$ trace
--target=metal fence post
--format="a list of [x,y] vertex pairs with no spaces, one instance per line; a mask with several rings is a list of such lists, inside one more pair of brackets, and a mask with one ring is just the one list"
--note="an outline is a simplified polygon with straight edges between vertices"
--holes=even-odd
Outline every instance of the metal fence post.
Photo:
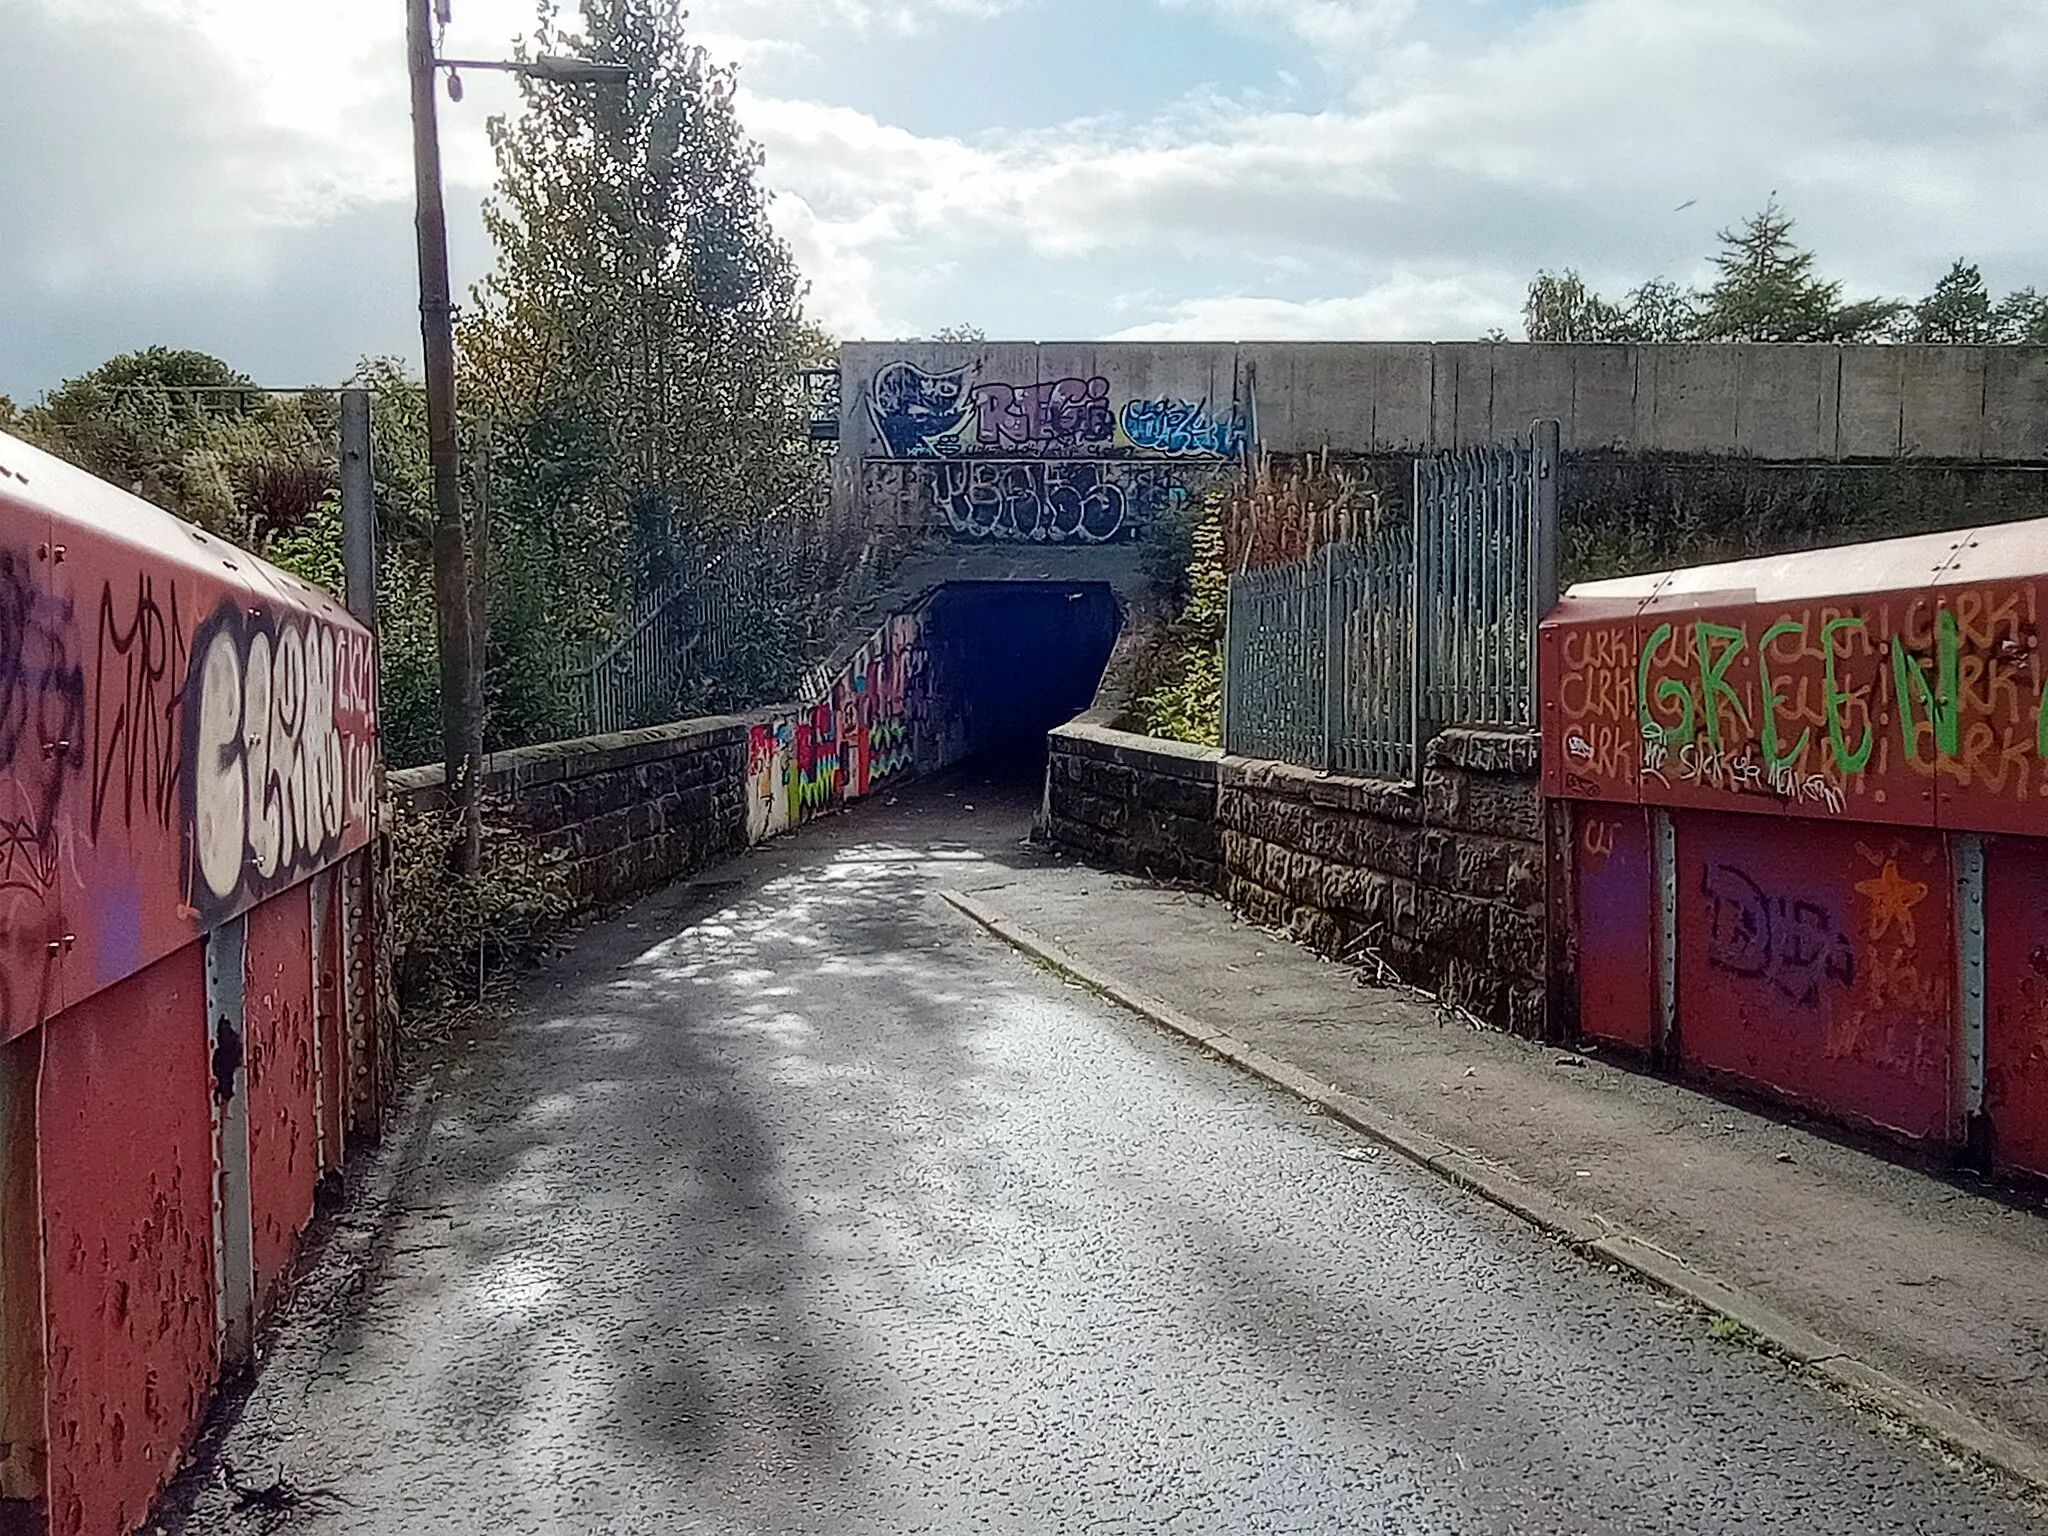
[[1219,746],[1227,754],[1231,752],[1234,739],[1233,718],[1235,709],[1234,688],[1239,671],[1236,659],[1237,641],[1237,610],[1236,599],[1237,577],[1226,574],[1224,629],[1221,660]]
[[377,623],[375,498],[371,430],[371,396],[365,389],[344,390],[340,397],[342,544],[347,607],[352,615],[375,633]]
[[1323,631],[1323,675],[1321,766],[1325,772],[1333,771],[1335,765],[1334,750],[1336,719],[1342,678],[1339,663],[1339,636],[1341,623],[1335,588],[1336,543],[1332,540],[1323,546],[1324,622]]
[[1410,672],[1409,781],[1416,786],[1422,785],[1425,700],[1430,684],[1425,633],[1429,621],[1424,595],[1429,575],[1429,554],[1433,546],[1424,527],[1424,494],[1428,476],[1428,459],[1418,455],[1413,468],[1411,507],[1411,530],[1413,557],[1410,562],[1411,622],[1409,628]]
[[1529,623],[1528,670],[1530,715],[1528,724],[1535,725],[1540,718],[1537,629],[1559,600],[1560,476],[1560,423],[1554,419],[1541,419],[1534,424],[1531,438],[1535,497],[1531,529],[1530,566],[1531,613]]

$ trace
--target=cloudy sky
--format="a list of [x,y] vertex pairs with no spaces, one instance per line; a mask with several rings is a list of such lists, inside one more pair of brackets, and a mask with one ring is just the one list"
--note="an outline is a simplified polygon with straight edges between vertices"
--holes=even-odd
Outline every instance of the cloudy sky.
[[[843,338],[915,335],[963,322],[1006,337],[1450,338],[1518,328],[1519,299],[1533,270],[1569,264],[1616,289],[1653,275],[1694,280],[1717,230],[1778,192],[1829,269],[1860,293],[1921,294],[1957,254],[1979,261],[1994,286],[2048,285],[2048,4],[2041,0],[693,0],[699,41],[743,66],[745,120],[766,149],[776,217],[811,282],[814,316]],[[0,0],[0,390],[25,400],[116,351],[155,342],[202,347],[274,384],[334,381],[363,353],[417,353],[401,0]],[[472,279],[489,257],[475,214],[491,173],[483,120],[511,100],[502,81],[472,77],[466,102],[443,112],[457,276]],[[491,56],[532,18],[533,0],[456,0],[448,53]]]

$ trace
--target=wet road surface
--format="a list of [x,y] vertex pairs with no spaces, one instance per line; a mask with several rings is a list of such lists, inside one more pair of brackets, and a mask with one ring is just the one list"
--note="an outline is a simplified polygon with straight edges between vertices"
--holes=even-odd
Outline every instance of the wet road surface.
[[[381,1268],[363,1293],[303,1308],[222,1450],[248,1478],[332,1491],[292,1513],[286,1529],[327,1533],[1016,1532],[2030,1532],[2048,1530],[2028,1506],[1626,1281],[1016,957],[936,901],[936,889],[999,887],[1030,808],[958,783],[832,820],[592,930],[510,1015],[454,1051],[377,1235]],[[261,1529],[213,1490],[174,1530]]]

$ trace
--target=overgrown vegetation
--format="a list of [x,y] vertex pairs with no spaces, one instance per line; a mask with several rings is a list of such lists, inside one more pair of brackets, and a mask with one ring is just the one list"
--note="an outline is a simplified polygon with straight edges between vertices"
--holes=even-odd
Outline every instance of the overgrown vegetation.
[[1177,617],[1168,625],[1150,661],[1128,724],[1146,734],[1210,746],[1220,745],[1223,650],[1227,589],[1223,531],[1225,493],[1217,492],[1177,510],[1172,527],[1158,547],[1169,552],[1187,551],[1176,586],[1184,600]]
[[1719,235],[1719,249],[1708,258],[1717,275],[1705,290],[1689,289],[1662,277],[1646,281],[1614,301],[1593,290],[1575,269],[1539,273],[1530,286],[1524,308],[1525,331],[1530,341],[1627,342],[1910,342],[1943,344],[2048,343],[2048,296],[2024,287],[1994,301],[1978,267],[1959,258],[1930,293],[1917,302],[1884,298],[1844,301],[1844,284],[1820,276],[1815,254],[1792,241],[1796,221],[1773,198],[1764,209]]
[[461,834],[456,822],[440,812],[416,811],[397,803],[385,820],[391,841],[389,929],[394,939],[394,972],[401,1005],[413,1013],[481,995],[488,977],[506,963],[538,956],[574,907],[561,860],[543,854],[501,807],[486,815],[481,861],[473,873],[458,877],[449,871],[450,852]]
[[[725,574],[726,637],[695,649],[697,672],[644,703],[652,711],[745,707],[788,692],[824,637],[822,597],[836,552],[820,536],[811,496],[819,468],[808,439],[799,370],[824,359],[830,344],[802,316],[802,285],[786,248],[768,225],[758,149],[742,133],[733,104],[734,78],[687,38],[680,0],[582,0],[575,31],[548,5],[526,50],[631,65],[632,84],[616,90],[525,82],[525,111],[491,126],[500,174],[486,217],[498,257],[461,324],[459,399],[472,550],[486,549],[488,745],[497,749],[583,731],[579,671],[614,638],[656,621],[679,654],[702,605],[662,601],[715,567]],[[113,359],[25,408],[0,407],[6,428],[332,590],[342,583],[335,394],[270,395],[225,362],[199,352],[152,348]],[[372,390],[380,572],[382,743],[397,768],[438,758],[441,738],[424,392],[400,363],[370,359],[350,382]]]
[[1899,461],[1878,465],[1774,464],[1745,459],[1650,454],[1568,455],[1562,470],[1561,575],[1570,582],[2042,516],[2044,480],[2037,471],[2019,468],[1969,467]]
[[1220,745],[1222,677],[1229,571],[1304,559],[1328,543],[1367,537],[1382,526],[1389,512],[1371,467],[1362,460],[1342,461],[1327,453],[1282,461],[1264,453],[1239,482],[1187,506],[1149,535],[1148,564],[1157,583],[1181,602],[1180,610],[1158,639],[1141,672],[1141,680],[1124,724],[1146,734],[1209,746]]

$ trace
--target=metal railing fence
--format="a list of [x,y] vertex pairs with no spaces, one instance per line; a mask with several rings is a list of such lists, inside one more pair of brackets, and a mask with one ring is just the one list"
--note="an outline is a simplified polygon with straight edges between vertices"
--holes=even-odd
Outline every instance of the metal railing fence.
[[1238,572],[1230,577],[1224,665],[1223,742],[1226,751],[1352,775],[1419,780],[1429,737],[1450,724],[1530,728],[1535,724],[1535,628],[1556,598],[1558,425],[1539,421],[1526,442],[1443,453],[1417,460],[1411,522],[1384,526],[1298,561]]

